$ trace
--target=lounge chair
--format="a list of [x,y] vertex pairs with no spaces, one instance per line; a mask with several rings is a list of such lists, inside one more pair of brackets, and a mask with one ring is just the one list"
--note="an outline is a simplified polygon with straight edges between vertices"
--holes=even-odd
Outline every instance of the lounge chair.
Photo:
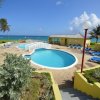
[[88,53],[89,54],[93,52],[94,51],[90,48],[85,48],[85,53]]
[[69,44],[68,47],[70,48],[72,45],[73,44]]
[[72,47],[72,48],[77,49],[81,49],[83,47],[79,44],[74,44]]
[[78,45],[74,44],[72,48],[76,49]]
[[95,57],[92,57],[88,60],[90,61],[98,63],[100,63],[100,57],[99,57],[93,56]]
[[97,52],[92,52],[91,55],[94,56],[100,56],[100,52],[99,51]]
[[80,44],[78,47],[77,45],[77,49],[82,49],[83,48]]
[[80,49],[83,47],[79,44],[77,45],[73,48]]
[[91,54],[96,51],[92,50],[87,53]]
[[72,44],[71,47],[71,48],[75,48],[76,46],[76,44]]
[[85,48],[85,51],[90,51],[92,49],[90,48]]

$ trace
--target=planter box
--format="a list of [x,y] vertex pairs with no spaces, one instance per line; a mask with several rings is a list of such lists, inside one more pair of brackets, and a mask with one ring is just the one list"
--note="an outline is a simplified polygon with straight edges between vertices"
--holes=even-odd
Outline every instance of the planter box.
[[53,76],[51,72],[43,71],[35,71],[39,73],[45,72],[50,74],[52,83],[53,90],[55,98],[55,100],[62,100],[59,88],[57,84],[55,82]]
[[[93,84],[89,83],[85,77],[84,78],[83,74],[78,71],[76,72],[75,73],[74,84],[74,88],[81,91],[82,92],[83,92],[93,97],[94,98],[99,98],[100,100],[100,83],[98,82],[97,82]],[[86,69],[87,70],[96,69],[94,68],[99,68],[100,66],[97,66],[97,67]],[[84,71],[85,71],[85,70],[84,69]]]

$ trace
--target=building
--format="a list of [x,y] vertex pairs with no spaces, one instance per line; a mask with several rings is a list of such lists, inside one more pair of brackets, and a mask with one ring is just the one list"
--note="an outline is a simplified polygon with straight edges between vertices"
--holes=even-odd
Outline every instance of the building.
[[[65,35],[53,35],[49,36],[49,41],[48,39],[49,43],[54,44],[64,45],[68,46],[70,44],[79,44],[83,46],[84,40],[84,36],[80,34],[69,34]],[[87,38],[86,43],[86,45],[90,45],[90,40],[91,39]]]

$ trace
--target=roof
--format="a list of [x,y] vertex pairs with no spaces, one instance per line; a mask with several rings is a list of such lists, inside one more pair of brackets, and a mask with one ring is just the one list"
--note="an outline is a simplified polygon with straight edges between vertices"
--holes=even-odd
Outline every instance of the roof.
[[80,34],[68,34],[64,35],[52,35],[48,37],[59,37],[72,38],[84,38],[84,36]]

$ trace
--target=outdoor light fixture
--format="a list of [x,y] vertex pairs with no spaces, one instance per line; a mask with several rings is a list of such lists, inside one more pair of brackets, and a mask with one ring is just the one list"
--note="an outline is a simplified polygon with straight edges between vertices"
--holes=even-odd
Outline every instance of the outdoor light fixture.
[[82,63],[81,64],[81,74],[83,72],[84,60],[85,48],[87,35],[87,32],[90,26],[90,25],[89,21],[85,21],[83,24],[83,28],[85,31],[84,41],[83,48]]

